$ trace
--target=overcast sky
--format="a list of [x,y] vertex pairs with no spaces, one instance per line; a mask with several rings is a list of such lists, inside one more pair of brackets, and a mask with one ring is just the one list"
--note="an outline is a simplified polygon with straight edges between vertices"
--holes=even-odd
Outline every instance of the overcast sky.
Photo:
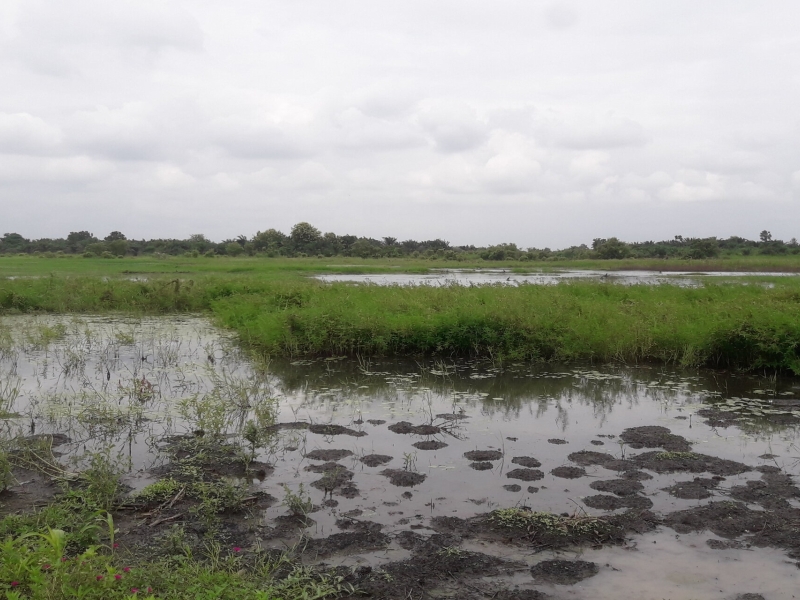
[[183,237],[199,232],[217,240],[308,221],[324,231],[415,239],[444,238],[455,244],[515,242],[524,247],[562,247],[612,235],[631,241],[688,236],[756,236],[766,228],[777,238],[800,237],[800,1],[757,2],[732,0],[609,1],[459,0],[283,0],[1,0],[0,5],[0,233],[15,231],[27,237],[64,237],[69,231],[88,229],[100,237],[118,229],[130,238]]

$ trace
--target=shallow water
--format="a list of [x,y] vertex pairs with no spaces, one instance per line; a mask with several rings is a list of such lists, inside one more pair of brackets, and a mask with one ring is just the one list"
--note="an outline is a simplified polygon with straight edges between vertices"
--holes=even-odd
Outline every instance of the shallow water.
[[[110,446],[131,471],[127,481],[137,489],[154,480],[150,470],[165,460],[157,448],[163,437],[208,428],[208,406],[221,405],[219,428],[235,441],[261,402],[276,401],[276,421],[342,425],[363,436],[317,434],[305,429],[282,429],[259,454],[259,460],[274,463],[275,471],[256,485],[280,499],[284,484],[296,491],[302,483],[316,505],[322,505],[323,492],[308,486],[321,476],[304,468],[323,463],[304,456],[314,450],[344,449],[353,453],[338,462],[352,472],[358,497],[332,496],[338,505],[315,511],[309,536],[322,537],[339,531],[334,522],[345,514],[381,523],[389,534],[415,527],[424,534],[432,516],[470,517],[498,508],[524,504],[538,511],[608,514],[585,506],[583,498],[600,493],[589,486],[592,482],[617,478],[617,473],[598,466],[586,467],[586,476],[566,480],[550,473],[556,467],[574,465],[566,456],[580,450],[607,452],[621,459],[639,453],[618,439],[624,428],[658,424],[691,441],[694,451],[753,465],[776,465],[792,475],[800,474],[799,427],[777,424],[769,413],[771,402],[800,397],[799,380],[656,367],[496,365],[477,361],[421,361],[326,359],[271,363],[265,375],[240,352],[233,337],[198,317],[123,319],[103,317],[24,317],[0,319],[0,403],[0,436],[50,432],[69,434],[72,443],[59,447],[65,465],[89,451]],[[713,551],[704,544],[710,533],[679,536],[667,528],[638,538],[634,547],[583,551],[604,567],[596,577],[558,593],[568,598],[724,598],[750,581],[784,598],[794,587],[797,570],[775,549]],[[664,513],[724,498],[731,487],[759,477],[757,472],[726,477],[709,500],[679,500],[661,489],[678,481],[692,481],[693,474],[656,475],[642,484],[655,512]],[[711,428],[694,413],[707,405],[736,406],[742,404],[761,407],[741,427]],[[405,557],[402,550],[391,547],[385,552],[335,556],[326,560],[332,564],[376,564]],[[542,463],[543,479],[528,482],[507,478],[514,457],[533,457]],[[387,468],[414,471],[426,477],[414,487],[396,487],[380,472]],[[474,471],[464,453],[474,450],[497,450],[503,455],[488,470]],[[387,429],[400,421],[441,427],[435,435],[402,434]],[[369,454],[389,455],[392,461],[380,467],[366,467],[359,458]],[[279,503],[261,515],[266,524],[287,511]],[[437,450],[420,450],[413,443],[434,440],[447,445]],[[505,582],[531,587],[529,573]],[[527,553],[529,564],[546,557]],[[519,492],[502,487],[518,484]],[[658,580],[658,594],[649,585]]]
[[621,271],[612,271],[567,269],[548,272],[515,273],[510,270],[496,269],[431,269],[430,273],[420,274],[394,273],[370,274],[326,274],[315,276],[319,280],[327,282],[343,282],[366,283],[378,285],[428,285],[435,286],[458,285],[553,285],[564,281],[595,280],[624,285],[658,285],[667,284],[685,287],[694,287],[701,286],[704,278],[721,278],[741,281],[743,277],[796,277],[797,273],[737,272],[668,272],[641,270]]

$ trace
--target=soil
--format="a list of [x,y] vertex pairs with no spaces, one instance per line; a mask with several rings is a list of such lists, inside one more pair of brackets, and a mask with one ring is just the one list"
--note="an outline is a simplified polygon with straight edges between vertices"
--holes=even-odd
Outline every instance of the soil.
[[593,445],[597,446],[601,446],[605,445],[605,443],[599,440],[592,440],[589,442]]
[[386,421],[381,419],[370,419],[366,421],[368,423],[376,426],[381,425],[386,423]]
[[332,461],[337,461],[352,455],[353,451],[342,449],[327,449],[323,450],[319,449],[306,453],[305,457],[313,460]]
[[551,598],[551,596],[536,590],[513,590],[509,591],[501,591],[495,596],[495,600],[547,600]]
[[409,422],[401,421],[388,427],[389,430],[395,433],[402,434],[429,435],[434,435],[441,432],[441,428],[433,425],[413,425]]
[[581,501],[587,506],[594,509],[611,511],[626,508],[631,509],[646,510],[653,507],[653,502],[648,498],[639,495],[622,497],[605,494],[600,494],[584,497]]
[[549,444],[561,445],[569,443],[566,440],[557,438],[552,438],[547,440]]
[[567,479],[574,479],[586,476],[586,470],[580,467],[565,466],[555,467],[552,471],[551,469],[551,474],[557,477]]
[[671,486],[663,489],[673,496],[678,498],[699,500],[708,498],[714,495],[712,490],[718,487],[719,483],[725,479],[718,476],[711,478],[695,478],[691,481],[682,482],[678,482]]
[[521,457],[514,457],[511,462],[527,468],[536,468],[541,467],[541,462],[536,459],[532,457],[523,456]]
[[469,460],[479,462],[500,460],[503,456],[502,452],[494,450],[477,450],[473,451],[464,452],[463,456]]
[[434,440],[430,440],[426,441],[415,442],[412,446],[418,449],[427,451],[434,450],[438,450],[444,448],[448,446],[446,443]]
[[323,557],[339,553],[349,553],[379,550],[386,547],[390,541],[390,537],[381,532],[382,525],[368,521],[358,522],[350,521],[341,525],[337,522],[340,528],[348,530],[341,533],[333,534],[325,538],[308,540],[303,554],[312,557]]
[[507,484],[509,485],[505,485],[501,486],[507,491],[512,492],[520,492],[522,488],[521,487],[520,485],[514,484]]
[[538,487],[532,486],[528,486],[527,488],[527,492],[532,494],[534,493],[538,493],[539,489]]
[[644,481],[653,479],[653,476],[643,471],[631,470],[620,473],[620,477],[622,478],[634,480],[639,481]]
[[342,470],[347,469],[342,465],[338,463],[330,461],[322,464],[312,464],[305,467],[305,471],[316,473],[326,473],[331,471]]
[[267,433],[273,433],[282,430],[304,430],[309,428],[310,423],[306,422],[301,422],[293,422],[279,423],[268,426],[264,428]]
[[562,585],[571,585],[597,574],[599,569],[596,563],[586,561],[550,560],[546,560],[534,565],[531,569],[532,576],[538,581]]
[[[353,472],[336,463],[326,463],[324,466],[331,464],[336,466],[328,468],[322,478],[311,483],[310,485],[315,488],[332,494],[335,491],[348,486],[354,475]],[[352,493],[349,489],[347,493]]]
[[421,483],[426,479],[426,475],[414,472],[398,469],[387,469],[381,472],[381,474],[389,478],[390,484],[401,487],[412,487]]
[[493,469],[494,465],[490,462],[472,462],[469,466],[473,469],[478,471],[489,470]]
[[612,461],[616,460],[612,455],[593,451],[585,450],[569,454],[567,458],[571,461],[579,465],[584,466],[598,465],[602,466]]
[[309,425],[308,430],[312,433],[329,436],[342,435],[346,435],[354,437],[362,437],[368,435],[365,431],[357,431],[340,425],[328,424],[315,424],[313,425]]
[[506,475],[509,478],[525,481],[534,481],[542,479],[544,477],[544,473],[540,470],[536,469],[523,468],[521,469],[515,469],[507,472]]
[[654,471],[661,474],[681,471],[693,473],[708,473],[721,476],[730,476],[753,470],[749,466],[733,461],[702,454],[690,453],[673,453],[652,451],[632,457],[631,461],[639,467]]
[[369,467],[375,467],[380,466],[389,462],[394,458],[388,455],[371,454],[364,456],[360,459],[362,463]]
[[631,447],[635,449],[648,448],[662,448],[667,451],[674,452],[687,452],[691,450],[691,445],[684,437],[672,434],[668,428],[660,426],[643,426],[641,427],[629,428],[624,430],[619,437]]
[[745,485],[731,487],[730,496],[734,499],[753,504],[757,504],[768,510],[785,509],[790,509],[791,505],[788,500],[794,498],[800,498],[800,489],[792,483],[791,476],[781,473],[768,472],[763,474],[760,481],[747,481]]
[[614,480],[604,480],[594,481],[589,485],[592,489],[603,492],[611,493],[618,496],[631,496],[644,489],[644,487],[640,482],[629,479],[616,479]]

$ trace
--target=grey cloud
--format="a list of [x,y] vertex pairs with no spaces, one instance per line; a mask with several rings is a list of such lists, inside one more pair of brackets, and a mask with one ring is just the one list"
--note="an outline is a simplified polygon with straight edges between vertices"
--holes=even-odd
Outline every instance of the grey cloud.
[[551,26],[557,29],[565,29],[570,27],[578,21],[578,15],[566,4],[562,2],[558,2],[549,6],[546,11],[546,16],[548,21]]
[[537,130],[537,135],[543,142],[556,146],[572,149],[584,150],[617,148],[629,146],[643,146],[649,139],[643,126],[639,123],[627,118],[608,117],[594,120],[578,118],[567,120],[548,120],[541,123]]
[[17,154],[51,154],[59,146],[61,139],[61,133],[57,128],[50,125],[40,118],[26,113],[0,113],[0,153]]
[[437,149],[446,153],[460,152],[474,148],[484,142],[487,136],[486,126],[478,119],[476,111],[471,107],[459,102],[434,101],[417,113],[418,122],[432,138]]

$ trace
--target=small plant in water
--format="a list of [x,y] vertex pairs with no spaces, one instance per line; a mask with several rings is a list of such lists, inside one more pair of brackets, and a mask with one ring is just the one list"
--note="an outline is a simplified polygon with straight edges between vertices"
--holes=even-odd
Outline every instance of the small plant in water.
[[309,494],[305,490],[303,484],[299,485],[297,492],[293,492],[288,486],[284,484],[284,498],[283,503],[294,516],[301,517],[305,517],[313,508],[313,504]]
[[697,454],[690,452],[667,452],[661,452],[655,455],[655,460],[697,460],[698,458]]
[[403,453],[404,464],[403,468],[407,471],[416,471],[416,461],[417,455],[415,451],[410,453]]

